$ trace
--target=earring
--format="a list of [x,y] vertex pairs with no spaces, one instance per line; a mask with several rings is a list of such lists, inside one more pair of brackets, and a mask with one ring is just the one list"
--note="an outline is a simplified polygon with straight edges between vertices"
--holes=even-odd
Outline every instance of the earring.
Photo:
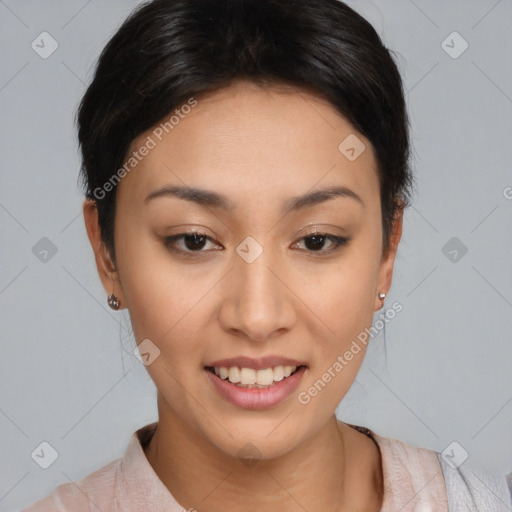
[[[386,295],[385,293],[380,292],[378,295],[379,299],[383,301],[384,299],[385,299]],[[379,309],[382,309],[384,306],[384,302],[382,302],[382,303]]]
[[[107,298],[107,302],[111,309],[116,310],[118,310],[120,306],[120,302],[117,296],[112,292]],[[114,289],[114,284],[113,280],[112,275],[110,275],[112,281],[112,285]]]

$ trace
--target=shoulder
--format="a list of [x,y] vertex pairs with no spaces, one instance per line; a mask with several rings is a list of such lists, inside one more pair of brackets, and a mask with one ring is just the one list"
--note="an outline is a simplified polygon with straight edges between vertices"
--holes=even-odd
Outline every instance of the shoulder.
[[116,489],[122,461],[121,457],[113,461],[101,468],[91,473],[84,478],[75,482],[65,483],[58,486],[49,496],[34,503],[21,512],[68,512],[78,510],[82,512],[86,512],[94,510],[112,510],[115,503]]
[[384,479],[384,494],[382,511],[386,512],[398,510],[433,510],[440,512],[447,510],[447,496],[443,475],[436,452],[428,449],[412,445],[399,440],[383,437],[371,431],[372,436],[378,445],[381,453],[383,475]]
[[[410,487],[411,491],[419,495],[429,493],[429,497],[421,497],[426,501],[431,500],[445,506],[451,512],[483,511],[510,512],[512,505],[512,482],[507,486],[507,477],[499,472],[467,460],[458,466],[447,456],[435,451],[416,446],[394,439],[382,437],[372,432],[372,435],[380,447],[383,460],[383,468],[388,478],[388,490],[396,496],[400,497],[404,490]],[[441,506],[435,510],[442,510]]]
[[477,509],[475,510],[510,511],[512,506],[511,490],[507,484],[507,477],[502,473],[474,462],[467,461],[457,467],[450,459],[439,453],[438,458],[445,480],[448,498],[451,505],[450,511],[456,512]]
[[155,422],[144,426],[133,433],[123,456],[111,462],[78,481],[66,483],[59,486],[47,497],[36,502],[21,512],[96,512],[100,510],[104,512],[125,510],[133,512],[148,509],[143,507],[147,504],[155,506],[150,510],[180,510],[175,501],[147,461],[143,448],[154,433],[157,423]]

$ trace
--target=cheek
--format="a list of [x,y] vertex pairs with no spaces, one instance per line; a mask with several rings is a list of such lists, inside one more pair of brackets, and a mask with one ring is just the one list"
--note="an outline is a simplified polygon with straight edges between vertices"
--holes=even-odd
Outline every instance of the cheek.
[[202,312],[200,301],[200,294],[201,290],[192,288],[182,280],[174,279],[170,276],[148,276],[146,272],[139,280],[134,279],[130,281],[127,292],[130,296],[130,317],[135,337],[138,342],[148,338],[160,348],[172,361],[174,366],[184,366],[189,365],[196,359],[189,357],[197,350],[197,346],[201,341],[201,334],[199,330]]
[[302,278],[301,293],[313,313],[322,320],[325,327],[326,340],[330,339],[332,343],[326,345],[327,351],[343,348],[343,344],[354,337],[372,321],[376,285],[378,273],[378,261],[367,249],[358,249],[354,248],[351,252],[347,252],[346,257],[342,257],[336,265],[327,266],[321,269],[313,275]]
[[134,333],[138,342],[148,338],[158,345],[180,338],[180,342],[170,344],[187,347],[191,351],[194,344],[187,343],[186,337],[191,337],[194,331],[190,324],[200,299],[208,289],[207,282],[201,282],[200,277],[191,272],[185,272],[173,262],[163,246],[153,238],[144,234],[130,233],[123,238],[123,250],[119,252],[118,260],[124,297],[128,308]]
[[377,244],[361,244],[337,265],[315,281],[311,280],[309,295],[312,301],[308,303],[326,327],[315,346],[315,363],[312,367],[305,391],[311,396],[322,395],[320,400],[312,400],[321,410],[320,401],[335,408],[345,394],[357,375],[365,355],[368,341],[368,330],[372,324],[376,282],[378,271]]

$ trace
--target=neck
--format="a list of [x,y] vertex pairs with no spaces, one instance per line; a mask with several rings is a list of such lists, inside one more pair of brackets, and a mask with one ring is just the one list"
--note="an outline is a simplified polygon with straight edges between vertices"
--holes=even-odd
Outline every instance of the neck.
[[186,509],[210,512],[244,510],[248,512],[274,509],[278,503],[280,512],[303,510],[314,512],[329,510],[360,510],[379,511],[382,500],[382,469],[379,450],[374,441],[343,423],[337,421],[334,415],[317,433],[289,452],[276,458],[241,462],[239,458],[224,453],[202,436],[190,429],[171,413],[162,414],[161,408],[157,429],[145,451],[146,457],[157,475],[177,501]]

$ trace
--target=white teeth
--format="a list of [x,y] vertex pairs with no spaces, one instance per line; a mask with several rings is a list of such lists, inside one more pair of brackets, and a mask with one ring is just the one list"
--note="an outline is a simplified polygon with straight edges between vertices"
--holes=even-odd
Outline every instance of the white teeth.
[[238,383],[241,381],[240,370],[238,367],[231,367],[229,370],[229,381],[232,383]]
[[248,384],[255,384],[256,382],[256,372],[254,369],[246,368],[241,368],[240,373],[240,380],[241,384],[247,385]]
[[274,368],[274,381],[278,382],[279,381],[283,380],[284,376],[284,370],[283,366],[279,366]]
[[266,369],[256,371],[256,383],[260,385],[269,385],[273,383],[273,376],[274,378],[273,370],[270,368]]
[[240,368],[235,366],[231,367],[215,367],[214,371],[217,376],[234,384],[237,384],[242,387],[266,387],[271,385],[275,382],[278,382],[289,376],[295,371],[297,367],[288,365],[284,366],[280,365],[273,368],[268,368],[259,370],[255,370],[250,368]]

